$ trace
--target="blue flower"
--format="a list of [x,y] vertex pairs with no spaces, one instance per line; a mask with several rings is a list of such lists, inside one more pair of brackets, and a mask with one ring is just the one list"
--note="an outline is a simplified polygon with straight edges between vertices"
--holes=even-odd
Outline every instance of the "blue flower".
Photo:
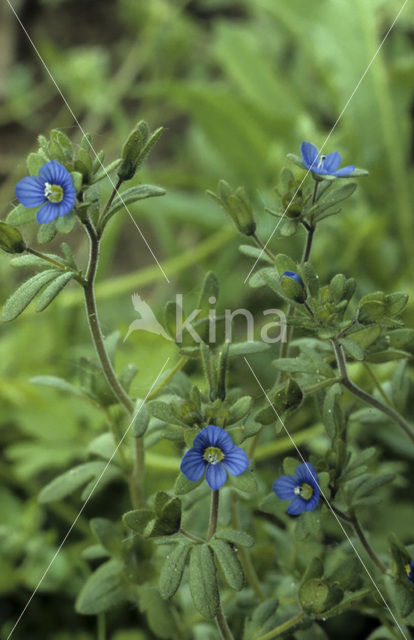
[[414,583],[414,561],[412,560],[404,566],[409,580]]
[[62,165],[55,160],[52,160],[41,167],[38,176],[32,176],[24,178],[18,182],[15,188],[15,194],[20,203],[29,208],[40,207],[35,217],[39,223],[47,223],[53,220],[59,216],[63,216],[69,213],[72,209],[75,203],[76,193],[70,174]]
[[297,466],[293,476],[286,475],[279,478],[273,483],[273,490],[279,499],[292,501],[286,512],[291,515],[298,515],[303,511],[312,511],[317,506],[320,495],[317,476],[314,468],[311,463],[307,462]]
[[316,146],[308,142],[302,142],[300,149],[303,163],[307,169],[318,175],[328,175],[338,177],[347,177],[354,171],[355,166],[351,165],[338,169],[341,159],[339,152],[334,152],[327,155],[319,155]]
[[248,468],[249,462],[247,454],[239,447],[234,444],[229,434],[223,429],[214,425],[209,425],[202,429],[194,439],[193,446],[183,457],[180,467],[181,472],[191,481],[198,481],[206,470],[206,480],[211,489],[217,490],[222,487],[226,479],[226,471],[235,477],[241,474]]
[[304,287],[304,284],[301,278],[296,272],[290,271],[289,270],[284,272],[281,274],[280,279],[281,281],[283,277],[287,277],[294,280],[302,287]]

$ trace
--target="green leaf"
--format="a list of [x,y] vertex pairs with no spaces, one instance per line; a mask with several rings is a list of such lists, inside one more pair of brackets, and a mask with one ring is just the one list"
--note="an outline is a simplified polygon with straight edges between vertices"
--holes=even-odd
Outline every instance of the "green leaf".
[[93,518],[90,522],[91,529],[100,544],[112,555],[120,557],[122,556],[123,541],[123,536],[117,527],[109,520],[105,518]]
[[174,491],[178,496],[187,494],[198,487],[203,481],[203,477],[199,480],[194,482],[189,480],[181,473],[180,473],[175,482]]
[[132,427],[132,432],[134,437],[142,437],[145,433],[148,427],[149,422],[150,418],[147,408],[143,401],[138,399],[135,405],[134,417]]
[[263,352],[269,349],[270,345],[266,343],[259,341],[245,341],[247,342],[234,343],[230,344],[229,349],[229,356],[232,357],[243,355],[248,355]]
[[139,200],[148,198],[161,196],[165,194],[165,190],[158,186],[142,184],[137,186],[131,187],[115,197],[111,206],[107,213],[107,217],[110,217],[120,210],[126,205],[127,206]]
[[289,256],[282,254],[278,254],[275,259],[275,264],[277,272],[278,278],[286,271],[292,271],[296,272],[298,267],[296,263]]
[[239,251],[243,254],[247,256],[255,259],[259,258],[264,261],[273,265],[273,261],[269,257],[263,250],[258,247],[256,247],[249,245],[239,245]]
[[54,281],[45,288],[40,295],[36,307],[36,311],[39,312],[43,311],[57,296],[73,277],[73,272],[66,272],[57,277]]
[[330,189],[324,192],[320,198],[318,202],[318,206],[317,211],[322,212],[329,208],[346,199],[350,197],[356,189],[357,185],[356,183],[349,182],[336,189]]
[[73,229],[75,225],[77,219],[75,214],[73,210],[72,211],[63,216],[59,216],[56,220],[56,228],[57,232],[61,233],[66,234],[70,233]]
[[[38,268],[49,269],[51,268],[50,263],[43,259],[37,256],[30,254],[26,254],[15,257],[10,260],[10,264],[15,267],[30,268]],[[45,253],[44,255],[56,260],[60,261],[64,265],[63,261],[61,257],[55,254]]]
[[26,164],[28,171],[31,176],[37,176],[41,167],[46,163],[42,155],[38,153],[30,153],[27,157]]
[[159,401],[152,401],[147,404],[147,408],[150,415],[154,417],[159,419],[168,424],[173,424],[181,426],[187,426],[184,421],[180,420],[174,412],[171,406],[165,402]]
[[37,241],[41,244],[45,244],[51,241],[56,236],[57,232],[56,224],[56,220],[46,223],[40,224],[39,229],[37,235]]
[[247,493],[255,493],[257,490],[257,481],[255,476],[253,472],[249,470],[238,476],[229,476],[231,484],[234,488],[240,491]]
[[168,555],[161,569],[159,581],[159,588],[161,597],[165,599],[171,598],[176,592],[180,585],[184,569],[187,561],[188,555],[192,547],[191,542],[182,542],[174,547],[173,551]]
[[229,586],[239,592],[243,588],[245,580],[243,570],[237,555],[236,551],[232,548],[230,544],[223,540],[213,538],[208,545],[212,548],[222,570],[225,578]]
[[190,575],[189,575],[191,595],[196,609],[200,613],[207,619],[213,619],[216,615],[220,604],[215,564],[212,551],[207,544],[200,544],[193,547],[191,551],[190,562]]
[[49,269],[37,274],[22,284],[7,300],[3,307],[1,319],[6,322],[10,321],[19,316],[44,286],[52,280],[59,276],[61,272],[55,269]]
[[241,420],[248,414],[251,408],[253,401],[252,397],[248,396],[243,396],[236,401],[231,407],[230,412],[231,422],[228,424],[232,424]]
[[327,430],[328,435],[332,438],[338,433],[342,425],[340,409],[337,401],[337,397],[343,394],[343,390],[341,384],[335,384],[330,387],[326,393],[323,405],[323,421]]
[[297,519],[296,524],[295,533],[297,540],[301,541],[305,540],[309,536],[315,536],[319,531],[321,522],[320,509],[316,509],[309,512],[305,512]]
[[110,560],[99,567],[87,580],[83,586],[79,594],[75,604],[75,608],[78,613],[85,615],[96,615],[106,611],[126,599],[126,594],[123,585],[122,574],[123,564],[116,560]]
[[214,538],[222,539],[227,541],[237,546],[248,547],[252,547],[254,544],[254,539],[248,534],[242,531],[231,529],[220,529],[214,534]]
[[399,349],[404,347],[409,346],[414,344],[414,330],[409,328],[403,328],[390,331],[387,337],[389,346],[395,349]]
[[63,379],[55,376],[36,376],[32,378],[29,381],[35,384],[39,384],[53,387],[67,393],[69,392],[78,396],[84,396],[83,392],[75,386]]
[[39,502],[43,504],[59,500],[69,495],[85,484],[91,479],[97,478],[102,472],[105,467],[105,463],[98,461],[92,461],[80,465],[71,469],[55,478],[40,491],[38,498]]
[[405,308],[407,304],[408,300],[408,295],[404,292],[397,292],[390,294],[385,297],[385,308],[386,314],[392,316],[400,314]]
[[170,640],[177,637],[177,625],[170,604],[160,596],[158,589],[148,584],[143,584],[138,587],[138,604],[140,611],[146,614],[148,624],[155,637],[164,640]]
[[367,348],[369,346],[376,341],[379,336],[381,332],[381,327],[375,325],[366,327],[351,334],[352,341],[363,349]]
[[139,532],[137,533],[143,534],[146,527],[151,520],[154,519],[154,512],[150,509],[136,509],[138,510],[129,511],[123,515],[123,520],[126,525],[133,530]]
[[355,342],[350,338],[341,338],[339,341],[342,345],[349,356],[356,360],[361,361],[364,359],[364,350]]

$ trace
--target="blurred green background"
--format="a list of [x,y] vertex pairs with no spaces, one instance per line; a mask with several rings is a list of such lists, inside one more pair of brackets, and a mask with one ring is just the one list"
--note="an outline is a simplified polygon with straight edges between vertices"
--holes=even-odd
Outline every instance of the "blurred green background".
[[[191,292],[210,268],[221,277],[221,306],[256,311],[274,305],[273,294],[243,284],[253,262],[238,252],[240,240],[225,216],[205,194],[221,178],[245,186],[255,204],[261,238],[265,241],[276,223],[263,210],[277,205],[273,191],[288,152],[297,153],[302,139],[321,146],[342,111],[401,6],[401,0],[236,0],[87,0],[14,0],[13,4],[53,76],[97,150],[105,149],[107,161],[118,157],[123,140],[137,120],[144,119],[154,128],[163,124],[166,130],[141,175],[134,179],[166,187],[167,196],[133,205],[131,210],[172,283],[167,284],[126,213],[112,221],[103,250],[97,293],[105,334],[117,329],[124,335],[135,315],[129,296],[138,290],[158,315],[176,292]],[[1,477],[0,502],[0,592],[5,596],[0,637],[4,639],[15,621],[77,512],[80,497],[44,508],[36,502],[39,489],[59,472],[88,458],[87,443],[106,428],[103,415],[86,403],[30,383],[34,375],[56,375],[75,380],[79,374],[79,357],[93,354],[79,294],[72,284],[46,313],[37,315],[29,309],[14,324],[0,326]],[[340,215],[323,223],[315,238],[311,262],[326,281],[338,271],[357,278],[359,294],[378,289],[390,292],[401,288],[410,294],[406,323],[414,321],[413,187],[414,9],[409,3],[345,111],[324,150],[341,152],[344,164],[355,164],[370,171]],[[37,148],[36,136],[58,126],[77,144],[81,133],[6,2],[0,6],[0,167],[1,219],[5,218],[14,202],[14,184],[26,174],[24,156]],[[94,636],[95,620],[73,614],[73,600],[89,568],[81,556],[81,534],[90,533],[83,515],[13,637],[17,639],[88,640]],[[134,333],[120,350],[119,365],[134,362],[140,370],[133,384],[133,395],[142,396],[168,355],[175,357],[175,348],[160,337]],[[121,486],[114,483],[108,496],[97,495],[87,514],[118,518]],[[7,256],[1,254],[0,301],[4,301],[25,274],[9,266]],[[271,248],[299,258],[304,236],[300,233],[291,240],[273,236]],[[80,262],[86,260],[87,248],[81,229],[66,237]],[[242,362],[234,372],[236,382],[259,395]],[[134,611],[128,611],[121,620],[114,613],[111,629],[134,628]],[[175,466],[151,482],[166,488]],[[111,640],[139,640],[139,635],[113,631]],[[271,384],[273,373],[262,367],[262,383]],[[407,533],[406,511],[401,510],[401,534]],[[386,376],[392,364],[379,367],[378,376]],[[169,454],[168,446],[159,443],[154,451]],[[26,238],[35,238],[35,228],[27,227]]]

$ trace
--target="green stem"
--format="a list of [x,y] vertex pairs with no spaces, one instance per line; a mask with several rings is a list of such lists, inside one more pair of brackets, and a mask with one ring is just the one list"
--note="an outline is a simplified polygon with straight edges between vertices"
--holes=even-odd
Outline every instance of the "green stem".
[[[85,221],[84,225],[90,240],[90,250],[89,261],[84,288],[84,294],[88,321],[94,345],[106,379],[115,396],[132,417],[134,410],[134,404],[120,383],[116,375],[106,349],[99,321],[96,304],[94,289],[94,284],[99,257],[100,242],[95,230],[90,221]],[[143,438],[134,438],[135,462],[133,471],[130,478],[130,490],[134,507],[142,506],[143,501],[143,481],[145,469],[145,454]]]
[[63,263],[60,262],[55,260],[44,254],[43,253],[29,247],[28,248],[27,246],[26,251],[27,252],[38,257],[47,262],[48,262],[53,265],[64,271],[68,271],[70,270],[68,266]]
[[326,387],[331,386],[337,382],[341,382],[342,378],[340,377],[336,377],[334,378],[329,378],[321,381],[302,390],[305,395],[307,395],[320,390]]
[[257,640],[272,640],[280,636],[286,632],[291,631],[298,626],[305,620],[306,616],[303,611],[296,615],[277,627],[265,634],[257,638]]
[[159,385],[155,387],[151,393],[147,397],[147,402],[157,397],[162,390],[171,380],[177,372],[181,370],[188,360],[188,356],[182,356],[177,362],[175,366],[171,370],[159,384]]
[[216,617],[216,622],[220,632],[223,640],[235,640],[225,618],[221,603],[220,603]]
[[254,239],[258,247],[274,262],[275,258],[275,257],[272,253],[261,241],[256,234],[255,232],[251,237]]
[[372,406],[388,416],[392,420],[401,426],[409,438],[414,442],[414,429],[397,411],[383,403],[363,390],[353,383],[349,377],[344,353],[341,345],[336,340],[332,340],[332,343],[336,358],[338,367],[341,377],[341,383],[354,395],[367,404]]
[[112,191],[112,192],[102,212],[99,217],[97,225],[97,229],[99,230],[99,236],[101,236],[107,221],[105,217],[122,183],[122,179],[118,179],[118,180]]
[[97,640],[106,640],[106,617],[105,613],[101,613],[97,615]]
[[[260,582],[259,580],[248,549],[239,546],[238,553],[247,581],[250,585],[258,600],[263,601],[267,599],[261,588]],[[236,530],[240,529],[240,523],[237,505],[237,498],[236,494],[233,494],[232,499],[232,511],[234,526]]]
[[361,543],[365,549],[367,553],[376,566],[380,569],[382,573],[387,573],[387,568],[378,557],[368,541],[362,528],[361,525],[356,516],[355,513],[351,512],[350,515],[352,525]]
[[219,490],[212,490],[211,494],[210,513],[209,524],[207,536],[208,541],[214,534],[216,530],[218,521],[219,496]]
[[368,363],[364,362],[362,364],[374,383],[381,396],[385,402],[387,404],[392,407],[393,403],[385,392],[382,386],[374,373]]
[[315,231],[315,227],[310,225],[308,229],[307,227],[307,236],[305,245],[302,257],[301,264],[303,265],[304,263],[309,261],[311,251],[312,247],[314,233]]
[[[212,490],[211,494],[210,513],[207,537],[207,541],[211,539],[217,529],[219,501],[219,490]],[[225,618],[221,603],[220,601],[216,617],[216,622],[222,638],[222,640],[234,640],[233,636]]]
[[352,526],[358,538],[372,560],[383,573],[387,573],[387,569],[380,559],[379,559],[374,550],[371,546],[367,539],[360,523],[355,513],[352,511],[348,514],[335,507],[331,503],[330,505],[326,499],[325,500],[328,505],[328,507],[332,509],[336,515],[344,520]]
[[90,239],[90,248],[89,261],[84,288],[84,295],[87,312],[87,317],[95,348],[106,379],[113,392],[120,402],[131,415],[134,409],[134,404],[125,391],[119,381],[116,375],[109,357],[106,350],[98,316],[97,311],[94,289],[94,284],[99,256],[99,239],[91,223],[88,220],[84,225]]
[[205,540],[202,538],[193,534],[182,528],[180,528],[179,532],[186,537],[194,542],[199,543],[205,543]]

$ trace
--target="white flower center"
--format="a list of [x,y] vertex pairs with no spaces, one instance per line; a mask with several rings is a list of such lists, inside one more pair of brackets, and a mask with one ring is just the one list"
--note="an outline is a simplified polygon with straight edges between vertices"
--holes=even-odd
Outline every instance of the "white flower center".
[[64,193],[63,189],[60,185],[52,184],[46,182],[45,184],[44,195],[50,202],[57,203],[62,202]]

